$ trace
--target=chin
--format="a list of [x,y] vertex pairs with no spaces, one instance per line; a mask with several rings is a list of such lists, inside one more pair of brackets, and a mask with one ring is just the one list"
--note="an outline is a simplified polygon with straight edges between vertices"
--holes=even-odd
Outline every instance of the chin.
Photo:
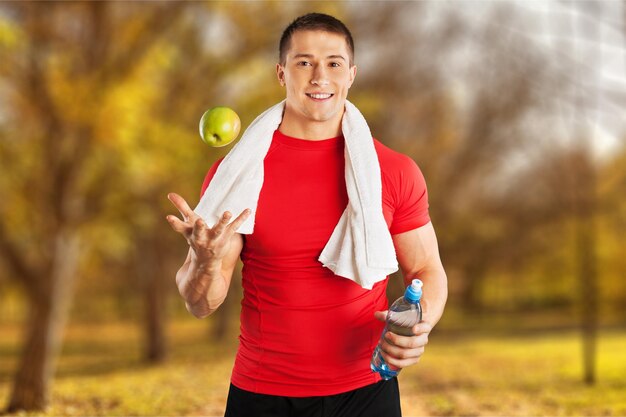
[[335,118],[338,116],[338,112],[335,111],[331,113],[325,113],[321,114],[319,113],[310,113],[308,114],[309,118],[313,121],[320,122],[326,122]]

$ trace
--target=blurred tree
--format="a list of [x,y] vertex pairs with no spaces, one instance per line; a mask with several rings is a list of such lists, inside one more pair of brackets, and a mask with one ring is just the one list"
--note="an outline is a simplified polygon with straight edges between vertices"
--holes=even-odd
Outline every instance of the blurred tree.
[[[47,403],[54,358],[59,349],[61,333],[72,295],[71,284],[78,268],[85,274],[81,290],[91,298],[80,307],[104,301],[102,289],[118,288],[120,316],[127,307],[130,287],[144,295],[147,360],[158,361],[165,356],[163,283],[175,281],[171,265],[183,263],[182,240],[170,230],[163,217],[173,209],[164,196],[170,191],[179,192],[195,204],[203,177],[212,162],[198,156],[208,152],[215,161],[228,150],[209,150],[197,138],[197,121],[204,110],[217,104],[230,105],[238,110],[246,124],[272,101],[280,98],[273,67],[278,35],[263,28],[284,26],[277,4],[189,3],[146,5],[127,3],[91,3],[69,4],[49,2],[4,5],[2,40],[9,48],[3,51],[2,80],[12,87],[6,101],[13,110],[9,122],[2,120],[2,161],[10,175],[0,180],[0,184],[8,198],[2,201],[1,247],[12,268],[11,276],[33,293],[31,307],[34,312],[43,305],[56,310],[58,316],[32,317],[29,322],[30,336],[27,340],[8,409],[39,409]],[[64,264],[51,279],[45,272],[45,247],[46,242],[61,242],[55,258]],[[22,213],[43,211],[41,207],[57,208],[56,217],[36,218],[34,223]],[[60,295],[45,289],[45,285],[65,291]],[[221,314],[225,321],[214,328],[225,328],[229,314]],[[75,239],[62,246],[64,233]],[[49,227],[51,219],[57,221],[59,230]]]
[[[557,104],[561,94],[561,87],[546,56],[524,38],[505,36],[507,23],[516,17],[508,5],[496,9],[484,21],[498,21],[499,25],[483,25],[473,28],[451,9],[442,9],[435,29],[424,22],[432,17],[425,3],[394,3],[395,7],[382,7],[379,13],[363,13],[362,41],[375,48],[373,68],[362,69],[356,81],[364,84],[365,92],[355,91],[354,95],[366,102],[364,111],[375,135],[380,134],[382,140],[395,149],[411,156],[418,162],[427,180],[433,220],[437,229],[442,253],[451,281],[451,302],[455,305],[461,304],[469,312],[482,310],[483,305],[482,294],[496,257],[522,227],[502,212],[496,211],[495,197],[506,191],[520,193],[506,184],[508,166],[524,144],[533,141],[535,132],[527,128],[529,119],[536,113],[547,112]],[[388,45],[403,45],[393,49]],[[521,51],[511,55],[511,50]]]
[[[410,155],[418,162],[427,179],[433,220],[437,228],[442,254],[450,279],[450,309],[462,304],[468,314],[484,312],[494,294],[507,294],[498,311],[516,313],[551,308],[564,318],[556,323],[575,326],[577,316],[569,313],[575,308],[581,312],[583,327],[583,380],[594,381],[595,347],[603,277],[597,273],[598,223],[607,217],[596,208],[603,203],[595,192],[598,163],[578,145],[589,140],[584,131],[577,132],[578,138],[565,136],[558,130],[563,106],[569,109],[577,96],[587,100],[572,121],[583,120],[594,107],[590,94],[579,94],[577,81],[584,79],[572,66],[557,62],[524,36],[516,36],[509,28],[516,15],[513,4],[504,4],[482,21],[499,23],[468,27],[453,14],[430,23],[422,25],[422,20],[430,17],[426,3],[396,5],[412,24],[402,25],[405,20],[392,7],[363,11],[364,30],[356,37],[374,50],[374,69],[361,68],[356,83],[366,83],[365,91],[358,87],[351,94],[363,107],[373,132],[394,148]],[[624,195],[618,186],[604,195]],[[516,327],[514,315],[505,321],[512,330]],[[463,84],[459,92],[455,87],[459,74]],[[375,41],[367,38],[369,32],[376,34]],[[460,70],[453,63],[464,62]],[[388,45],[401,45],[405,48],[392,48]],[[431,26],[430,33],[420,29]],[[488,325],[495,323],[491,314]]]
[[576,245],[577,270],[582,318],[583,356],[584,382],[592,386],[596,381],[596,359],[598,324],[599,306],[599,280],[597,268],[598,213],[597,212],[598,200],[597,196],[596,173],[597,168],[592,160],[593,154],[588,147],[575,150],[573,161],[576,185],[574,190],[573,213],[576,229],[575,233]]
[[[0,75],[11,83],[10,102],[12,125],[2,125],[2,164],[9,174],[2,184],[5,196],[0,223],[0,248],[11,270],[11,277],[23,284],[29,299],[30,310],[24,346],[7,411],[42,409],[47,404],[53,375],[82,251],[92,243],[83,239],[81,229],[99,215],[105,200],[111,165],[95,165],[99,108],[109,90],[132,73],[152,43],[169,32],[161,28],[175,20],[182,7],[177,3],[162,4],[139,16],[113,15],[109,4],[101,2],[70,5],[49,2],[4,4],[3,9],[8,16],[13,36],[2,51],[3,66]],[[121,25],[114,30],[113,20],[119,20]]]
[[[624,240],[626,233],[626,145],[602,168],[598,176],[599,216],[599,223],[602,239],[601,239],[599,268],[601,269],[600,275],[603,279],[601,298],[603,302],[603,310],[619,318],[617,323],[626,324],[626,282],[623,278],[626,274],[626,244]],[[626,134],[621,139],[626,144]]]

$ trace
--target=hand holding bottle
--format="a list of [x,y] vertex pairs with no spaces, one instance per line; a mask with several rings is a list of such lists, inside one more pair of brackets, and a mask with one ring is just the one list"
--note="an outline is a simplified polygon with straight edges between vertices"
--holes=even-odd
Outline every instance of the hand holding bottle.
[[432,328],[430,324],[421,320],[422,314],[420,301],[422,284],[420,280],[413,280],[412,284],[407,289],[404,296],[395,301],[387,312],[375,312],[375,318],[387,322],[379,343],[372,356],[371,368],[375,372],[379,372],[384,379],[389,379],[397,375],[401,369],[417,363],[424,352],[425,346],[428,342],[428,336]]

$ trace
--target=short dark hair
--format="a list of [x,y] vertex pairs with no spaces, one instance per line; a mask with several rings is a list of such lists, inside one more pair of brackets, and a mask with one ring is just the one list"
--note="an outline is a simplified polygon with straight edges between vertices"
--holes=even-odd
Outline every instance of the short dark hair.
[[279,47],[279,61],[283,66],[285,63],[287,50],[289,49],[291,37],[297,31],[302,31],[306,30],[315,31],[324,31],[343,35],[348,46],[350,56],[349,57],[351,66],[354,59],[354,42],[351,33],[344,23],[332,16],[320,13],[309,13],[295,19],[284,31],[281,37]]

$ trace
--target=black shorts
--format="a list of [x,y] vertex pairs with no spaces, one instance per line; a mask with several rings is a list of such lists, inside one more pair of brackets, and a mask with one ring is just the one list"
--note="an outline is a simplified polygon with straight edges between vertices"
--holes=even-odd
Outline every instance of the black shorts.
[[354,390],[334,395],[309,397],[290,397],[258,394],[240,389],[231,384],[226,405],[225,417],[401,417],[401,410],[397,377],[387,381],[383,381]]

